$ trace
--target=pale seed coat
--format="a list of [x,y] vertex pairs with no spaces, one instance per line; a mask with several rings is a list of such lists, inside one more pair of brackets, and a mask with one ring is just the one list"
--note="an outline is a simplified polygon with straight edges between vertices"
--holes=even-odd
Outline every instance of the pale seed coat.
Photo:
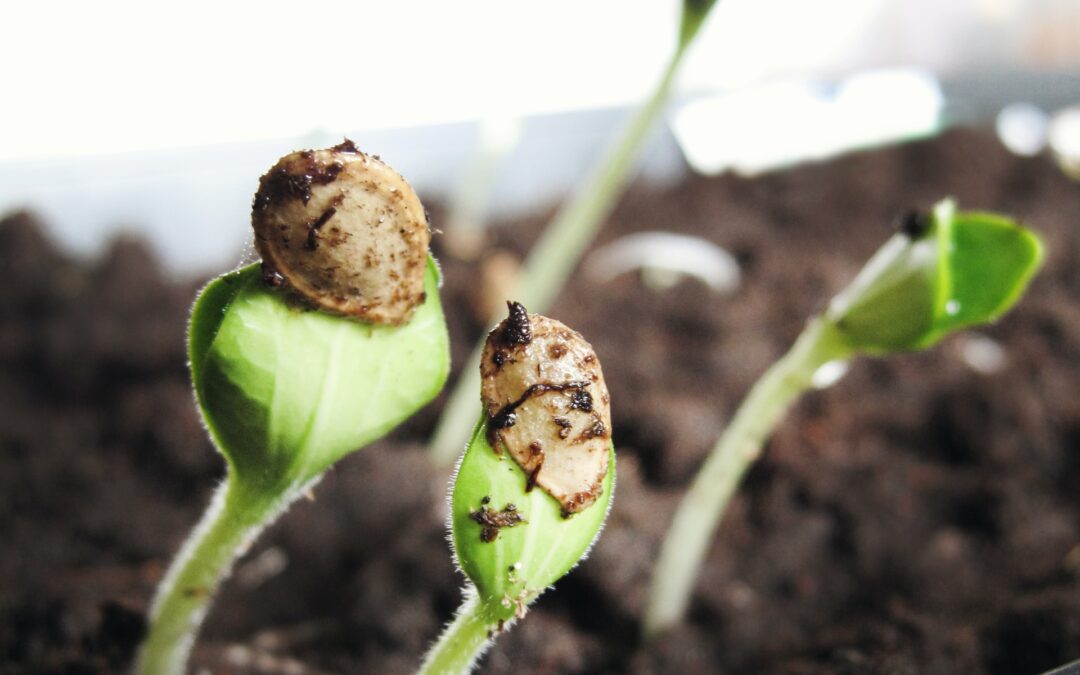
[[556,499],[567,516],[587,508],[599,497],[611,454],[610,398],[597,357],[590,344],[579,334],[558,321],[535,314],[527,314],[520,304],[510,303],[510,317],[498,325],[488,336],[481,363],[482,400],[488,420],[489,437],[496,452],[507,451],[527,475],[527,488],[539,487]]
[[298,151],[285,156],[262,178],[254,200],[252,217],[256,248],[263,260],[265,278],[285,282],[308,301],[322,309],[376,323],[396,325],[404,323],[424,300],[424,275],[430,235],[426,214],[412,187],[396,172],[377,158],[359,151],[349,140],[331,149]]

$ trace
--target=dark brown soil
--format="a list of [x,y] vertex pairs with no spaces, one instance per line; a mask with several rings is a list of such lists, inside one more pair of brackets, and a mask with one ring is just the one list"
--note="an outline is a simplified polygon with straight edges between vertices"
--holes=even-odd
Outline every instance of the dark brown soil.
[[[622,203],[600,236],[601,243],[636,230],[663,229],[699,235],[731,250],[743,265],[744,283],[734,296],[715,295],[694,279],[657,293],[630,274],[602,286],[577,277],[550,313],[590,338],[601,358],[612,396],[620,481],[610,521],[591,559],[539,600],[523,623],[501,637],[480,668],[487,673],[669,672],[674,673],[1033,673],[1080,657],[1080,189],[1045,159],[1012,158],[989,135],[959,130],[936,140],[870,152],[754,179],[696,178],[663,192],[638,188]],[[143,628],[141,616],[168,561],[201,511],[222,471],[193,407],[184,363],[183,332],[196,285],[169,285],[141,244],[124,240],[94,264],[77,263],[58,254],[29,216],[15,215],[0,223],[0,492],[0,673],[122,673]],[[954,337],[928,353],[858,363],[839,385],[806,397],[786,420],[724,519],[685,625],[648,650],[636,639],[650,566],[677,499],[746,389],[887,235],[896,215],[952,194],[965,206],[1010,211],[1044,234],[1050,251],[1046,268],[1016,311],[981,334],[999,342],[1008,358],[1003,369],[990,375],[974,371],[961,357],[967,337]],[[456,608],[461,581],[451,566],[442,521],[447,472],[431,468],[422,447],[439,409],[435,404],[386,440],[342,462],[317,489],[315,501],[297,504],[246,556],[218,599],[195,654],[195,663],[220,673],[409,672]],[[469,309],[478,290],[477,267],[442,254],[457,368],[482,326]],[[496,246],[521,254],[544,221],[539,218],[497,230]]]

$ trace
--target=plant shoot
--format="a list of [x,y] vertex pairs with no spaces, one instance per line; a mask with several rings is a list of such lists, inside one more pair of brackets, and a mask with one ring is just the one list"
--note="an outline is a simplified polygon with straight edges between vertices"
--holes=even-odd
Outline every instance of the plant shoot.
[[584,558],[600,531],[611,502],[614,480],[614,455],[611,442],[609,397],[596,355],[583,337],[557,321],[526,312],[520,304],[510,303],[510,316],[488,335],[482,368],[484,414],[458,468],[451,497],[451,538],[456,562],[469,581],[462,608],[426,657],[421,673],[467,673],[494,638],[525,614],[528,605]]
[[1033,233],[1001,215],[979,212],[956,212],[952,200],[939,203],[929,215],[913,214],[905,219],[900,231],[885,243],[846,289],[836,296],[822,315],[811,320],[788,353],[770,368],[753,387],[693,481],[677,511],[662,548],[654,574],[644,625],[646,637],[655,637],[681,620],[713,534],[744,473],[760,454],[764,443],[795,399],[813,385],[815,373],[828,364],[841,363],[860,355],[880,356],[930,347],[955,330],[993,321],[1015,304],[1039,267],[1043,254],[1042,243]]
[[216,587],[259,533],[342,457],[376,440],[435,397],[444,384],[449,365],[448,338],[438,294],[439,272],[427,253],[428,226],[418,199],[399,175],[347,142],[329,150],[296,152],[282,159],[262,180],[253,208],[256,244],[265,261],[225,275],[207,285],[194,305],[189,330],[190,369],[197,402],[212,438],[228,464],[228,473],[199,525],[189,537],[161,583],[151,609],[149,632],[139,653],[136,671],[148,675],[182,673],[191,647]]

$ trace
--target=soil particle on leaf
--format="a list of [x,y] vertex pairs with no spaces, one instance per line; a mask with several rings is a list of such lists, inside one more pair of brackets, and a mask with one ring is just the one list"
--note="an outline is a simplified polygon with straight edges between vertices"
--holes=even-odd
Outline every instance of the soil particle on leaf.
[[494,542],[502,528],[508,528],[527,523],[523,516],[519,513],[515,504],[509,502],[500,510],[494,510],[483,504],[479,510],[469,512],[469,517],[482,526],[480,538],[484,543]]
[[261,263],[261,267],[263,282],[268,286],[274,288],[281,287],[285,282],[284,277],[265,262]]

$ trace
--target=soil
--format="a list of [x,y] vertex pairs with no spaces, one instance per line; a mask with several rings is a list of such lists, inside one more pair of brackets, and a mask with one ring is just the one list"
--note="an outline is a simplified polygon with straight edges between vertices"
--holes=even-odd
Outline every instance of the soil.
[[[1080,190],[1046,158],[1015,158],[984,132],[960,130],[933,140],[866,152],[755,178],[691,178],[667,190],[635,186],[605,225],[597,246],[634,231],[662,229],[700,236],[730,250],[742,265],[743,283],[734,294],[716,294],[694,278],[657,291],[631,273],[600,285],[578,274],[549,313],[587,336],[599,353],[611,393],[620,480],[609,524],[591,558],[536,602],[525,621],[500,638],[481,664],[483,673],[1034,673],[1080,657]],[[165,282],[152,255],[138,241],[118,241],[102,261],[75,261],[56,251],[30,215],[16,214],[0,223],[0,491],[0,673],[123,673],[144,627],[142,617],[165,566],[202,510],[223,469],[197,417],[187,382],[183,340],[186,314],[198,285]],[[195,666],[217,673],[409,672],[455,610],[462,581],[451,565],[443,525],[446,471],[431,467],[424,452],[441,400],[381,442],[347,459],[259,540],[224,587],[194,653]],[[1050,252],[1045,268],[1017,309],[994,326],[950,339],[929,352],[857,363],[836,386],[808,395],[796,406],[751,472],[721,526],[684,625],[648,649],[637,638],[650,566],[676,501],[745,391],[894,228],[897,216],[947,195],[967,206],[1012,212],[1044,235]],[[441,253],[456,369],[483,326],[472,310],[481,291],[479,266]],[[520,256],[535,239],[544,216],[494,229],[492,249]],[[1005,362],[993,373],[973,368],[963,356],[992,344],[1002,348]]]

